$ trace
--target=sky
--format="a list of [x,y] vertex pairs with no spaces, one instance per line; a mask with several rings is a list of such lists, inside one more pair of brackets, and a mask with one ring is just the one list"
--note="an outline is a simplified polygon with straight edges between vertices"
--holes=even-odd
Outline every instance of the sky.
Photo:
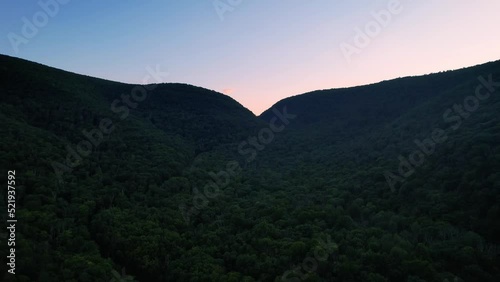
[[128,83],[141,83],[148,69],[158,69],[169,74],[162,82],[181,82],[212,89],[232,97],[257,115],[283,98],[315,90],[362,85],[404,76],[419,75],[471,66],[500,59],[500,35],[498,37],[500,1],[494,0],[356,0],[163,0],[23,0],[9,1],[5,0],[0,2],[0,53],[29,60],[73,72]]

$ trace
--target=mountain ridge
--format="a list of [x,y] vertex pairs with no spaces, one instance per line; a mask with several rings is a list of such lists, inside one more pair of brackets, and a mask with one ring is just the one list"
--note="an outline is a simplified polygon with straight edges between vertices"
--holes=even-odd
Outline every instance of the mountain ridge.
[[[438,75],[453,72],[465,72],[469,69],[480,67],[485,67],[499,62],[499,59],[460,68],[422,74],[386,79],[380,81],[364,84],[354,86],[338,87],[314,90],[286,97],[274,103],[272,106],[265,110],[260,114],[254,114],[255,116],[260,117],[277,105],[287,100],[305,95],[317,94],[325,91],[329,91],[351,89],[357,89],[365,87],[370,87],[385,83],[390,83],[398,80],[402,80],[414,78],[420,78],[432,75]],[[99,78],[88,75],[80,74],[76,72],[61,69],[40,63],[24,59],[3,54],[0,54],[0,57],[4,57],[10,60],[15,59],[15,60],[24,61],[24,63],[31,63],[36,65],[71,74],[94,80],[100,80],[104,82],[109,82],[133,86],[145,86],[157,84],[184,85],[211,91],[229,97],[244,107],[244,106],[235,99],[228,95],[211,89],[187,83],[169,82],[163,82],[147,84],[141,84],[124,82],[111,80],[104,78]]]

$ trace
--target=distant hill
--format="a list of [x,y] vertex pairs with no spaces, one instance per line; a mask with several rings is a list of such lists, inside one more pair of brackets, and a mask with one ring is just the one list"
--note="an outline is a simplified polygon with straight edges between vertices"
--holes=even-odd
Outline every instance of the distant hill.
[[[169,83],[140,86],[109,81],[72,73],[0,54],[0,165],[5,176],[8,170],[16,170],[16,277],[7,273],[6,255],[2,256],[3,281],[109,281],[133,277],[142,281],[500,281],[500,192],[500,95],[500,61],[442,73],[396,79],[359,87],[316,91],[283,99],[258,117],[226,95],[191,85]],[[1,209],[7,211],[8,193],[1,193]],[[10,254],[9,245],[0,243],[1,254]],[[2,212],[2,220],[7,221],[8,213]]]

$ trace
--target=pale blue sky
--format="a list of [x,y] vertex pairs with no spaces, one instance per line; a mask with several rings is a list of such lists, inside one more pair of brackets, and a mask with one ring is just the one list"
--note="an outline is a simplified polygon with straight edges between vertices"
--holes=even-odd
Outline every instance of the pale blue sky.
[[[258,114],[282,98],[312,90],[357,85],[401,76],[426,73],[462,67],[500,59],[500,41],[495,34],[500,22],[497,14],[500,9],[500,1],[491,0],[473,1],[462,0],[422,1],[400,0],[402,12],[391,15],[391,20],[356,54],[347,61],[340,47],[342,43],[354,44],[355,28],[364,29],[369,22],[374,20],[372,13],[387,9],[390,0],[335,1],[331,0],[308,1],[304,0],[243,0],[220,18],[212,0],[180,0],[176,1],[132,0],[72,0],[65,4],[58,4],[60,10],[53,16],[48,16],[47,24],[41,26],[35,36],[19,46],[17,54],[9,40],[9,34],[22,35],[23,16],[32,22],[35,15],[44,9],[36,1],[22,0],[4,1],[0,4],[0,53],[18,57],[75,72],[117,81],[139,83],[146,73],[146,67],[160,65],[160,69],[171,73],[166,82],[184,82],[224,92]],[[239,1],[219,0],[227,5]],[[40,0],[45,3],[57,0]]]

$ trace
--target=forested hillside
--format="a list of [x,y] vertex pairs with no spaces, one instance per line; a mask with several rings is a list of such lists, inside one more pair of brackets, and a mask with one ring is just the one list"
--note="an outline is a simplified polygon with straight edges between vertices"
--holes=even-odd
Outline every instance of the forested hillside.
[[[7,56],[0,56],[0,166],[6,178],[8,170],[16,170],[16,275],[5,275],[4,281],[138,281],[500,281],[500,117],[500,61],[464,69],[422,76],[402,78],[359,87],[317,91],[284,99],[257,117],[228,96],[195,86],[169,83],[140,86],[107,81],[75,74]],[[9,248],[3,239],[1,273],[6,273]],[[7,221],[7,192],[0,194],[2,220]]]

